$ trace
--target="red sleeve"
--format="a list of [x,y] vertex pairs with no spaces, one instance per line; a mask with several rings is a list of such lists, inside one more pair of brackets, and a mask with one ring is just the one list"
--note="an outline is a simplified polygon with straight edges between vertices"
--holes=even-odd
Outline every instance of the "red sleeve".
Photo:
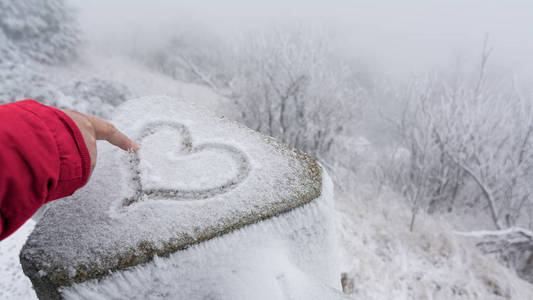
[[25,100],[18,102],[0,105],[0,240],[4,239],[15,231],[27,221],[43,204],[56,199],[68,196],[87,182],[90,170],[90,157],[82,135],[75,123],[65,114],[61,111],[52,107],[43,105],[33,100]]

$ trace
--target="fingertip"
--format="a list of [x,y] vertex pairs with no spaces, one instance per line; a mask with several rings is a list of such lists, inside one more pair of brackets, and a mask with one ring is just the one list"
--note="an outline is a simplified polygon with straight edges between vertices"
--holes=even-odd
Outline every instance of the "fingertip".
[[139,147],[140,148],[134,141],[130,140],[129,140],[128,144],[125,150],[129,152],[134,152],[138,151]]
[[131,151],[135,152],[139,150],[139,148],[140,148],[138,144],[133,141],[131,141],[131,145],[132,143],[130,150],[131,148]]

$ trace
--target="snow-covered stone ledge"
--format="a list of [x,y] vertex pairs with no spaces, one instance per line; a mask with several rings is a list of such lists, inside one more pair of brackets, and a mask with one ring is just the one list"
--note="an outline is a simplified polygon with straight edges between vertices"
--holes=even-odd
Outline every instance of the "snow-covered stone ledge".
[[148,97],[127,102],[116,110],[113,121],[117,127],[139,142],[141,149],[137,154],[128,154],[106,144],[99,144],[99,162],[89,184],[70,198],[54,202],[37,225],[21,252],[20,258],[25,274],[31,279],[39,299],[341,299],[339,271],[337,267],[332,184],[326,173],[314,159],[234,122],[211,115],[188,104],[168,97]]

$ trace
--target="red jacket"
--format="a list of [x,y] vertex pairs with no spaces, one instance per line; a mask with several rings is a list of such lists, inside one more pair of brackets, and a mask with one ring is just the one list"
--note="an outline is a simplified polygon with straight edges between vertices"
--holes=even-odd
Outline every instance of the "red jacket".
[[90,170],[90,156],[81,133],[75,123],[65,114],[61,111],[52,107],[43,105],[33,100],[26,100],[18,102],[0,105],[0,240],[4,239],[20,227],[44,204],[53,200],[71,195],[88,181]]

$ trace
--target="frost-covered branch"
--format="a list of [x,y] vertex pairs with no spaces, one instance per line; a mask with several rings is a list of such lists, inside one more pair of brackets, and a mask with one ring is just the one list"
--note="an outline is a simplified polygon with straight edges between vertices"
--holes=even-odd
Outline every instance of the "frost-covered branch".
[[490,236],[495,237],[503,237],[517,233],[518,234],[530,240],[533,240],[533,231],[519,227],[513,227],[500,230],[489,230],[467,231],[454,231],[454,234],[467,237],[476,237],[481,238]]

